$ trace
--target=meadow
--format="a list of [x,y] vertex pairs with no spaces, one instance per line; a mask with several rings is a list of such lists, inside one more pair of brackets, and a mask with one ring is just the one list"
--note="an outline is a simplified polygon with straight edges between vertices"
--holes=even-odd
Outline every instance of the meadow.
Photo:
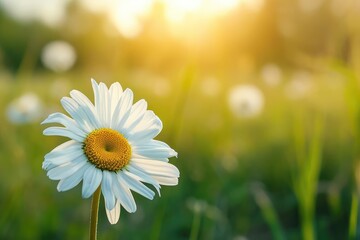
[[[67,3],[65,19],[59,24],[47,25],[37,19],[18,20],[12,15],[5,0],[0,3],[0,239],[88,239],[90,199],[81,199],[81,184],[67,192],[57,192],[57,182],[49,180],[41,166],[46,154],[67,139],[60,137],[49,137],[42,134],[46,126],[39,124],[52,112],[64,112],[59,101],[73,89],[81,91],[93,101],[90,78],[109,84],[118,81],[125,88],[133,89],[135,102],[143,98],[163,122],[163,131],[155,138],[167,143],[178,152],[178,157],[169,161],[180,169],[179,185],[172,187],[162,186],[161,196],[150,201],[134,192],[138,209],[134,214],[123,211],[117,225],[110,225],[106,217],[103,198],[100,203],[98,239],[231,239],[235,240],[268,239],[357,239],[359,235],[358,213],[360,170],[360,84],[359,17],[360,7],[351,1],[343,1],[347,8],[334,12],[337,1],[313,1],[319,4],[306,5],[306,0],[297,1],[275,0],[267,1],[246,0],[216,17],[206,17],[203,5],[186,9],[181,23],[177,18],[173,26],[165,13],[166,5],[154,5],[149,14],[140,16],[141,32],[117,32],[117,28],[110,26],[106,12],[96,13],[86,10],[74,3]],[[68,67],[62,60],[47,63],[42,51],[47,43],[60,40],[70,43],[78,56]],[[234,89],[247,85],[242,93]],[[256,8],[254,2],[262,2],[263,6]],[[63,57],[61,50],[54,56]]]

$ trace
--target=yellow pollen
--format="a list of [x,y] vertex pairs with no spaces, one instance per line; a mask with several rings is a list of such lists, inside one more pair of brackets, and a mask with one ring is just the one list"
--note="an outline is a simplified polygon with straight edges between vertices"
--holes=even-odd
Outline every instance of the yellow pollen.
[[89,161],[93,164],[98,168],[102,170],[117,171],[121,169],[128,164],[131,157],[131,147],[128,142],[123,135],[116,131],[112,129],[106,128],[101,128],[93,131],[85,138],[83,150]]

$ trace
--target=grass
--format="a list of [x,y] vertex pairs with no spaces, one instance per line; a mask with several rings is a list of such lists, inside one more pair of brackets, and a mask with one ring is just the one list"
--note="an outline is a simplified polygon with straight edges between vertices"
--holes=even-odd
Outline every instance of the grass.
[[[151,88],[153,79],[146,75],[139,79],[131,71],[110,75],[95,71],[95,79],[109,83],[119,80],[123,86],[133,88],[136,101],[144,97],[153,111],[163,120],[164,128],[158,139],[168,142],[179,152],[179,158],[170,161],[180,169],[181,175],[178,187],[163,187],[162,196],[150,201],[136,194],[135,199],[139,207],[136,213],[132,214],[122,211],[119,224],[112,226],[107,222],[102,199],[100,205],[98,239],[236,239],[241,236],[251,239],[298,239],[302,235],[304,240],[321,239],[341,239],[348,235],[355,236],[358,197],[348,185],[353,182],[351,162],[354,156],[353,129],[347,124],[353,120],[345,108],[347,95],[343,81],[339,87],[333,87],[321,73],[314,73],[315,85],[312,91],[301,100],[289,100],[284,93],[287,80],[275,89],[266,86],[254,75],[254,82],[265,94],[266,104],[263,113],[254,119],[236,119],[227,107],[227,92],[235,83],[224,77],[219,79],[221,86],[216,97],[203,94],[200,83],[204,77],[195,65],[181,74],[171,73],[165,77],[172,87],[166,95],[155,95]],[[79,186],[67,192],[61,193],[56,192],[56,182],[49,180],[41,167],[44,155],[66,139],[43,136],[40,121],[23,125],[15,125],[8,121],[5,114],[1,114],[0,137],[1,148],[0,187],[0,239],[87,239],[90,199],[82,200]],[[59,100],[74,87],[92,98],[89,75],[79,72],[72,72],[61,76],[60,85],[65,89],[53,86],[59,76],[38,72],[15,80],[11,74],[1,77],[0,106],[4,111],[11,100],[28,91],[37,93],[44,104],[45,112],[62,111]],[[185,203],[194,198],[203,201],[208,206],[204,212],[196,213]],[[333,211],[331,199],[333,195],[332,188],[318,186],[338,186],[339,211]],[[254,181],[263,187],[254,194]],[[344,177],[338,181],[339,174]]]

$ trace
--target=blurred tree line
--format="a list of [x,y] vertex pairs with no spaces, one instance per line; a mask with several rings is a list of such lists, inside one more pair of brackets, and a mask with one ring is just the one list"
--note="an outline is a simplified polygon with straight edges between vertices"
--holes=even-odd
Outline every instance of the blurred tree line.
[[[66,20],[59,26],[55,28],[48,27],[39,22],[19,22],[10,18],[4,8],[0,8],[0,43],[1,63],[8,69],[14,72],[21,68],[43,70],[39,57],[42,48],[48,41],[61,39],[70,42],[76,48],[78,56],[77,67],[88,68],[95,67],[116,70],[139,66],[159,71],[180,66],[189,61],[199,65],[203,70],[220,69],[226,70],[245,67],[254,68],[267,62],[276,62],[289,67],[299,66],[310,68],[314,67],[313,61],[308,61],[309,58],[334,58],[343,61],[354,60],[352,54],[358,47],[356,43],[358,33],[356,21],[360,9],[349,9],[337,14],[331,11],[331,1],[324,2],[315,9],[302,9],[299,5],[299,1],[279,0],[266,1],[259,11],[253,12],[239,6],[227,14],[216,18],[201,22],[192,26],[187,25],[182,29],[177,30],[171,25],[167,23],[162,6],[154,5],[150,15],[142,19],[143,31],[136,37],[131,39],[121,36],[108,20],[104,14],[96,14],[88,12],[75,2],[68,3]],[[178,32],[180,36],[175,36],[172,32]]]

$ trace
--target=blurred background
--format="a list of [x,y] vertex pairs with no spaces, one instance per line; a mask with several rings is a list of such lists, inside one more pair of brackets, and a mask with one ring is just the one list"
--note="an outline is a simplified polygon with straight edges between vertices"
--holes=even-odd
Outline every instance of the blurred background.
[[99,239],[231,239],[235,240],[260,239],[356,239],[358,226],[358,189],[360,177],[360,98],[359,89],[360,67],[360,0],[78,0],[0,0],[0,239],[87,239],[90,199],[82,200],[80,187],[59,194],[56,189],[57,182],[49,180],[41,167],[44,155],[67,139],[42,136],[43,127],[39,124],[48,114],[57,111],[64,112],[59,101],[73,89],[78,89],[93,99],[90,78],[110,84],[117,81],[134,91],[136,100],[144,98],[164,123],[164,129],[157,139],[167,142],[179,153],[179,157],[170,161],[180,169],[181,175],[178,187],[162,187],[162,196],[150,201],[134,193],[139,210],[132,214],[122,211],[119,223],[112,226],[107,222],[102,200],[99,215]]

